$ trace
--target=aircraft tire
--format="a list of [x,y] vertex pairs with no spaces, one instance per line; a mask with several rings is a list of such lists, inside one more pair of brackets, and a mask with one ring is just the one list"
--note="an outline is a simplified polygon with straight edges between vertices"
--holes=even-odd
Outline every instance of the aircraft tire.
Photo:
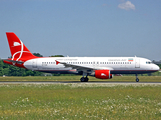
[[83,77],[81,77],[80,81],[83,82],[85,82],[85,78]]
[[139,80],[140,79],[136,78],[136,82],[139,82]]
[[86,83],[87,81],[88,83],[89,78],[87,77],[84,78]]

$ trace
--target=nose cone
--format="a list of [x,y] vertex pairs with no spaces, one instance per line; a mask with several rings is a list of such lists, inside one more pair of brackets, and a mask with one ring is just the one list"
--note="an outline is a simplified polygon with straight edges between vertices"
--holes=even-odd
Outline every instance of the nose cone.
[[161,68],[157,65],[154,65],[154,70],[159,71],[160,69]]

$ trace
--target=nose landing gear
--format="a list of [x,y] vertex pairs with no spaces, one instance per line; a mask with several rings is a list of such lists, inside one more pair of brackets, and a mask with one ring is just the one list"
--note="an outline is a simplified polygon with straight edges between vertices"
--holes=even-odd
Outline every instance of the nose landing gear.
[[136,73],[136,82],[139,82],[139,79]]

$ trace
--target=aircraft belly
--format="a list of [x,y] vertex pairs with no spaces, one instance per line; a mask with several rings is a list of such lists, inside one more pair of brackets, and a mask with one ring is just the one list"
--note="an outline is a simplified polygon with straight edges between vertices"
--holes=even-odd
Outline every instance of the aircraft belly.
[[144,71],[146,70],[113,70],[112,69],[111,74],[138,74],[151,73],[156,71],[148,70]]

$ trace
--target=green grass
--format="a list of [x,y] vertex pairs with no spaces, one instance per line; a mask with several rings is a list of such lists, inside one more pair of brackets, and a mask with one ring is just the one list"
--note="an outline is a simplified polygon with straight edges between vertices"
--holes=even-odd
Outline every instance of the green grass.
[[[112,79],[106,80],[100,80],[90,76],[90,81],[109,81],[110,84],[102,83],[96,83],[98,82],[87,84],[89,83],[74,83],[52,84],[0,84],[0,119],[22,120],[23,119],[29,120],[32,119],[44,120],[49,119],[69,120],[74,119],[93,119],[97,120],[104,119],[102,120],[109,119],[122,120],[127,119],[138,120],[142,119],[157,120],[161,119],[161,84],[157,83],[151,84],[146,84],[146,82],[157,82],[161,82],[161,77],[157,76],[139,76],[141,82],[145,82],[141,84],[120,84],[110,83],[112,81],[126,81],[135,82],[135,76],[116,76]],[[81,76],[53,76],[41,77],[0,77],[0,81],[79,81]]]
[[41,120],[52,119],[50,120],[57,119],[64,119],[68,120],[75,119],[93,119],[97,120],[104,119],[102,120],[109,119],[119,120],[130,119],[134,120],[143,119],[157,119],[161,119],[161,93],[160,95],[161,88],[161,84],[155,84],[151,85],[145,84],[120,84],[122,85],[116,84],[99,84],[74,83],[70,84],[18,84],[12,85],[10,84],[0,85],[0,119],[8,119],[17,120],[28,119],[26,120],[35,119]]
[[[30,76],[26,77],[0,77],[0,81],[80,81],[80,78],[83,76]],[[126,82],[130,81],[128,82],[135,82],[136,77],[134,76],[115,76],[111,79],[105,79],[105,80],[94,78],[96,77],[90,77],[89,75],[89,81],[99,81],[97,82],[102,81],[108,81],[110,82],[115,81],[122,82],[122,81]],[[161,82],[161,76],[139,76],[140,82]]]

